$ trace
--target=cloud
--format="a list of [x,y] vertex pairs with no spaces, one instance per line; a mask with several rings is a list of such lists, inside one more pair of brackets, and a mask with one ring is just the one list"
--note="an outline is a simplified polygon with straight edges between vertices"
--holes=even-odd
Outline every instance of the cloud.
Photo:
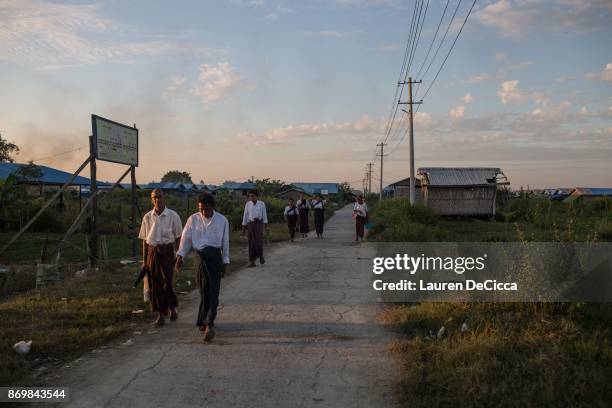
[[122,62],[130,62],[137,58],[148,57],[156,57],[161,55],[194,54],[208,55],[208,49],[161,39],[150,41],[127,42],[111,44],[102,44],[103,36],[108,33],[121,34],[122,27],[102,16],[97,5],[67,4],[59,4],[41,0],[8,0],[0,2],[0,60],[34,65],[41,69],[54,69],[98,64],[109,61]]
[[206,105],[219,100],[223,97],[239,84],[242,79],[235,71],[233,67],[228,62],[224,62],[214,65],[204,64],[200,65],[199,83],[196,87],[192,88],[190,92],[194,95],[200,97]]
[[584,75],[584,79],[593,80],[612,81],[612,63],[608,63],[602,70],[600,73],[588,73]]
[[453,119],[458,119],[463,118],[465,110],[465,107],[463,106],[457,106],[450,111],[450,117]]
[[495,61],[502,61],[506,59],[506,55],[504,53],[498,52],[499,53],[495,53],[494,58]]
[[517,80],[502,81],[501,88],[498,92],[498,96],[503,104],[523,102],[523,101],[528,100],[531,94],[525,92],[519,89],[518,86],[519,81]]
[[365,116],[355,122],[311,124],[290,125],[285,127],[272,128],[262,133],[242,132],[236,135],[232,142],[242,143],[256,146],[290,144],[305,138],[313,138],[333,135],[337,136],[346,135],[366,135],[381,134],[384,129],[384,123],[381,121],[376,121]]
[[606,0],[556,0],[544,1],[522,0],[498,0],[488,5],[476,12],[476,20],[483,25],[498,29],[503,37],[522,37],[536,28],[559,33],[581,33],[606,28],[609,24],[612,7]]
[[481,74],[476,74],[471,76],[467,81],[469,83],[475,84],[492,80],[496,79],[495,78],[489,74],[485,73],[479,73]]
[[470,93],[468,93],[464,95],[465,96],[461,98],[461,101],[466,104],[468,104],[472,102],[474,98],[472,96]]
[[363,31],[359,30],[345,32],[341,31],[325,30],[321,30],[319,31],[309,31],[303,32],[303,36],[314,38],[347,38],[359,34],[363,33]]
[[181,77],[175,76],[171,78],[170,77],[169,84],[166,89],[168,91],[173,92],[178,90],[185,83],[186,79],[185,77]]
[[612,81],[612,63],[608,63],[601,73],[601,79],[605,81]]

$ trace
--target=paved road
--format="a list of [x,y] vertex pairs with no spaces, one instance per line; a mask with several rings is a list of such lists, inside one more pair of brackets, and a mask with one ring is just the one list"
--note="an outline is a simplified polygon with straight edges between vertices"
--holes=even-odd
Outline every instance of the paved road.
[[211,344],[203,344],[201,333],[194,326],[198,295],[194,292],[181,302],[179,321],[156,330],[147,328],[106,348],[89,353],[63,372],[60,382],[72,388],[71,406],[80,407],[382,407],[393,405],[391,386],[396,368],[385,348],[392,335],[375,322],[380,309],[371,286],[371,277],[354,272],[355,262],[369,262],[373,253],[366,243],[353,244],[354,228],[349,206],[338,211],[326,224],[325,240],[310,238],[278,245],[266,254],[267,265],[237,271],[223,281],[220,312],[217,319],[217,336]]

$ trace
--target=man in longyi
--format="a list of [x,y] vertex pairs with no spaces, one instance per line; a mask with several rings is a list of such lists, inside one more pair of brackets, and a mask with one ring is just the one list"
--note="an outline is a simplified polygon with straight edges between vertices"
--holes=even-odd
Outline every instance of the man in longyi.
[[198,197],[198,212],[190,216],[183,231],[176,262],[176,269],[181,270],[183,259],[190,250],[194,249],[196,253],[196,280],[200,293],[201,299],[197,321],[197,325],[204,334],[204,341],[208,342],[212,340],[215,335],[215,322],[219,300],[221,278],[229,261],[229,222],[223,215],[215,211],[215,201],[213,196],[209,194],[203,194]]
[[170,314],[170,320],[174,321],[178,318],[176,308],[178,304],[177,297],[173,289],[173,271],[175,256],[175,251],[178,247],[182,229],[180,217],[176,212],[166,207],[164,194],[161,189],[154,189],[151,193],[153,209],[144,215],[141,225],[139,237],[143,242],[143,251],[142,266],[148,270],[144,285],[151,307],[151,311],[156,314],[155,326],[159,327],[165,323],[164,316]]
[[261,265],[265,264],[265,259],[263,255],[263,243],[266,225],[268,224],[267,211],[264,201],[258,200],[258,194],[257,190],[251,190],[248,195],[249,199],[245,205],[242,224],[244,231],[248,231],[249,267],[256,267],[255,262],[258,257]]

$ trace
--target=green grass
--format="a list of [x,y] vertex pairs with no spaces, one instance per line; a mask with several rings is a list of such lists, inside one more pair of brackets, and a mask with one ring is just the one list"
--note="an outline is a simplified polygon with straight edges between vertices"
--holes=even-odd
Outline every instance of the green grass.
[[[401,334],[389,347],[400,363],[401,373],[397,382],[396,392],[401,405],[414,407],[449,406],[483,407],[543,406],[548,407],[570,406],[605,407],[612,405],[612,304],[554,303],[452,303],[386,304],[382,317],[384,322]],[[437,217],[424,207],[413,207],[404,199],[386,200],[374,206],[371,216],[375,226],[368,238],[375,241],[461,241],[466,242],[559,241],[568,242],[591,241],[609,241],[612,236],[612,206],[609,200],[569,205],[545,200],[522,197],[499,205],[497,220]],[[445,334],[438,338],[438,333],[443,326]],[[467,330],[461,330],[465,322]]]

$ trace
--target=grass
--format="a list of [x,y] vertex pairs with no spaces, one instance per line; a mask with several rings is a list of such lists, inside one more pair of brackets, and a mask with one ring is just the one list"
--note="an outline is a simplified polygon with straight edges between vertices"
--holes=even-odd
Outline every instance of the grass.
[[[396,389],[400,405],[414,407],[451,406],[483,407],[544,406],[548,407],[569,406],[612,407],[612,303],[434,303],[417,304],[386,304],[382,316],[383,322],[401,334],[388,346],[399,362],[401,370]],[[371,216],[375,226],[368,238],[377,241],[461,241],[465,242],[554,241],[572,242],[583,241],[609,241],[612,236],[612,202],[608,200],[572,205],[522,197],[505,203],[498,208],[497,220],[437,217],[423,207],[411,207],[406,200],[387,200],[374,206]],[[443,326],[443,334],[438,336]]]
[[[495,406],[503,407],[526,406],[609,406],[612,401],[612,357],[611,332],[612,316],[610,306],[605,304],[532,304],[438,303],[425,303],[417,305],[388,305],[383,314],[384,322],[402,333],[401,338],[390,344],[390,349],[400,362],[401,374],[396,391],[403,406],[422,407],[460,405],[468,407]],[[437,337],[441,327],[445,328],[443,336]],[[467,330],[461,331],[465,322]]]

